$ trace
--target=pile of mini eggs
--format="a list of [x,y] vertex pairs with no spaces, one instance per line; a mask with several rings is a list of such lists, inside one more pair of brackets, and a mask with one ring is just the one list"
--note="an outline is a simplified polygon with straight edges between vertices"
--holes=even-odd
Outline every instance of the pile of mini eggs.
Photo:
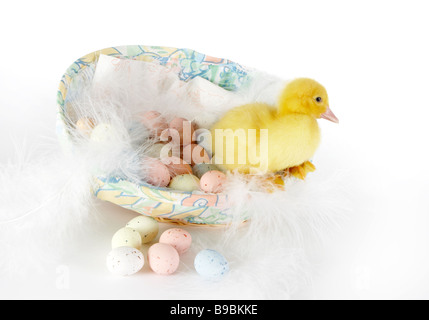
[[[140,124],[150,131],[150,139],[153,143],[143,150],[144,156],[141,160],[141,174],[147,182],[155,186],[190,192],[200,190],[209,193],[220,193],[227,178],[220,168],[211,163],[211,154],[209,137],[198,138],[196,124],[184,118],[177,117],[169,122],[157,111],[148,111],[137,117]],[[96,124],[94,120],[84,118],[77,121],[76,128],[82,135],[89,136],[92,141],[103,141],[108,140],[109,130],[113,129],[109,125],[104,123]]]
[[[147,244],[153,241],[157,236],[159,232],[159,226],[156,220],[147,216],[138,216],[127,223],[125,227],[117,231],[112,238],[112,250],[108,255],[106,261],[108,270],[113,274],[123,276],[130,276],[140,271],[143,267],[145,263],[145,257],[141,250],[143,244]],[[170,275],[177,271],[180,261],[180,256],[187,252],[190,248],[192,243],[192,235],[187,231],[180,228],[170,228],[162,233],[158,242],[151,245],[148,250],[147,255],[147,261],[152,271],[160,275]],[[199,252],[196,256],[194,262],[194,266],[198,274],[207,279],[218,280],[229,271],[229,266],[227,261],[221,254],[214,250],[206,249]]]

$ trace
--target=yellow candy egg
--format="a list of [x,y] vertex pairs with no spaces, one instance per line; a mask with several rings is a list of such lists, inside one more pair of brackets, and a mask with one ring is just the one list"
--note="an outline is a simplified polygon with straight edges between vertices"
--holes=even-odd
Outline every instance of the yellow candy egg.
[[158,223],[154,218],[146,216],[138,216],[127,223],[126,227],[131,228],[135,230],[140,233],[142,243],[144,244],[150,242],[154,239],[155,239],[159,231],[159,225]]
[[125,227],[117,231],[114,235],[112,239],[112,249],[118,248],[121,247],[129,247],[137,249],[141,249],[140,248],[142,244],[142,238],[139,232],[136,230],[132,228]]
[[195,176],[191,174],[182,174],[184,175],[179,175],[174,177],[171,181],[169,187],[176,190],[185,191],[190,192],[195,191],[200,189],[200,183],[199,179]]

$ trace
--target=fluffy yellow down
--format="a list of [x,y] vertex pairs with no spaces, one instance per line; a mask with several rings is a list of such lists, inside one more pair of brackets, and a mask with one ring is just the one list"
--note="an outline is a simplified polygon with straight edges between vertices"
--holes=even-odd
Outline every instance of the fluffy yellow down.
[[[213,141],[214,162],[228,170],[237,170],[242,173],[261,173],[274,172],[301,165],[312,158],[320,142],[320,131],[317,121],[329,108],[329,103],[327,93],[324,87],[314,80],[305,78],[299,78],[290,82],[281,94],[277,107],[259,103],[244,105],[233,109],[226,113],[211,129]],[[234,143],[225,143],[228,139],[221,138],[217,129],[221,129],[227,132],[235,132]],[[248,129],[256,129],[256,139],[249,139],[250,135]],[[266,129],[268,150],[264,149],[264,131],[260,129]],[[238,129],[244,130],[244,134],[238,134]],[[221,141],[223,141],[222,148],[218,148]]]

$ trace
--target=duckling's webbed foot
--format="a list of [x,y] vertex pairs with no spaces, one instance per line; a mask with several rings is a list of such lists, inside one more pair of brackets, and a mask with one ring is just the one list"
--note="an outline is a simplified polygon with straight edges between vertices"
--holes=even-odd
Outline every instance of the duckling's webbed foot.
[[302,180],[304,180],[306,177],[308,173],[313,172],[317,169],[316,168],[310,161],[307,161],[302,164],[298,166],[289,168],[289,173],[290,175]]

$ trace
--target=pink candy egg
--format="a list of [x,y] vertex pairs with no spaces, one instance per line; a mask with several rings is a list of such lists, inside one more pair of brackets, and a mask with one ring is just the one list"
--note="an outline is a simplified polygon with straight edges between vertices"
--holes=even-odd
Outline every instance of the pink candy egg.
[[178,268],[180,260],[179,254],[175,248],[168,244],[162,243],[156,243],[149,248],[148,253],[148,261],[151,268],[155,273],[162,275],[169,275],[175,272]]
[[195,144],[191,144],[186,146],[183,148],[183,160],[186,160],[185,161],[193,166],[196,164],[204,163],[208,163],[210,162],[210,158],[207,152],[204,148],[199,145]]
[[143,162],[143,175],[149,183],[155,186],[165,187],[169,185],[170,181],[170,172],[166,165],[163,164],[160,160],[152,158],[146,158]]
[[185,230],[178,228],[172,228],[163,232],[159,240],[160,243],[163,243],[168,244],[175,248],[179,254],[180,255],[188,251],[190,247],[192,242],[192,238],[190,233]]
[[200,188],[204,191],[210,193],[217,193],[222,192],[223,188],[223,185],[227,179],[225,174],[221,172],[216,170],[206,172],[201,178],[200,181]]
[[168,129],[168,125],[166,121],[161,115],[159,112],[155,111],[148,111],[141,116],[141,121],[152,133],[153,134],[157,136],[160,136],[163,131],[167,129]]
[[188,119],[176,117],[170,122],[169,127],[170,134],[173,138],[175,134],[179,136],[180,138],[180,144],[182,145],[186,145],[191,144],[194,139],[195,141],[194,131],[195,133],[195,128],[191,121],[186,120]]
[[178,176],[176,175],[191,174],[192,172],[192,168],[188,163],[181,159],[177,157],[171,156],[172,157],[164,158],[161,160],[167,167],[170,173],[170,176],[173,177]]

